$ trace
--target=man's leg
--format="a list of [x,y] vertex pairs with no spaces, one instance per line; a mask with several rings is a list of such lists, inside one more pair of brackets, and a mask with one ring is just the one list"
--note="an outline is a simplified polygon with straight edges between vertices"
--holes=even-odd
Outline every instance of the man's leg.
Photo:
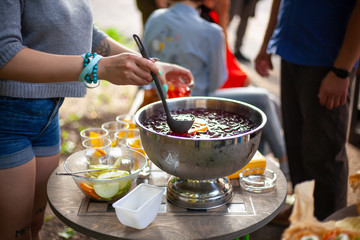
[[338,209],[346,206],[348,165],[345,148],[348,113],[348,101],[347,105],[329,110],[319,104],[319,101],[317,96],[321,82],[329,70],[323,67],[317,67],[303,66],[289,63],[283,60],[282,63],[282,92],[282,100],[284,127],[291,178],[294,185],[305,180],[315,179],[315,190],[314,194],[315,204],[315,215],[318,219],[322,220]]
[[247,28],[249,18],[253,16],[254,16],[257,0],[242,0],[244,1],[239,1],[241,6],[240,7],[240,13],[239,15],[241,19],[236,32],[236,38],[234,46],[234,54],[236,58],[240,61],[249,62],[250,60],[242,54],[241,49],[243,43],[243,39]]

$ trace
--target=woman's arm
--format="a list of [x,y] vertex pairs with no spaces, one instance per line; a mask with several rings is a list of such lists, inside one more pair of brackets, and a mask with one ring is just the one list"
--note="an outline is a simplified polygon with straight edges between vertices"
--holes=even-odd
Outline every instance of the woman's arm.
[[0,69],[0,79],[8,79],[27,82],[38,83],[55,82],[76,81],[83,68],[82,66],[83,60],[81,56],[69,56],[50,54],[28,48],[23,48],[6,64]]
[[[45,53],[28,48],[24,48],[17,53],[5,66],[0,69],[0,78],[26,82],[39,83],[61,82],[72,81],[77,81],[80,73],[83,69],[83,58],[79,56],[58,55]],[[124,53],[102,58],[98,64],[98,78],[107,80],[116,85],[144,85],[149,84],[152,80],[150,72],[151,71],[158,75],[159,69],[153,62],[143,58],[131,51],[127,51],[125,47],[122,49],[119,47]]]
[[[80,73],[83,69],[83,58],[80,56],[71,56],[50,54],[27,48],[24,48],[17,53],[4,67],[0,69],[0,78],[37,83],[59,82],[72,81],[77,81]],[[117,85],[144,85],[148,84],[153,80],[149,71],[159,74],[159,68],[153,62],[143,58],[134,51],[120,44],[108,37],[105,37],[94,51],[105,56],[98,62],[98,78],[107,80]]]
[[109,37],[107,37],[103,39],[93,51],[105,57],[119,54],[124,53],[131,53],[136,54],[140,57],[142,56],[135,51],[121,44]]
[[[190,71],[177,65],[164,63],[157,63],[156,65],[151,61],[141,57],[138,53],[118,43],[110,38],[105,38],[95,50],[98,54],[104,53],[108,56],[101,59],[98,64],[98,78],[106,80],[117,85],[138,85],[136,86],[147,85],[153,81],[150,71],[159,75],[159,68],[165,74],[159,77],[162,82],[166,82],[164,76],[168,73],[177,74],[192,81],[193,77]],[[80,73],[83,69],[83,58],[80,56],[71,56],[50,54],[27,48],[23,48],[5,66],[0,69],[0,78],[33,83],[47,83],[56,82],[77,81]]]

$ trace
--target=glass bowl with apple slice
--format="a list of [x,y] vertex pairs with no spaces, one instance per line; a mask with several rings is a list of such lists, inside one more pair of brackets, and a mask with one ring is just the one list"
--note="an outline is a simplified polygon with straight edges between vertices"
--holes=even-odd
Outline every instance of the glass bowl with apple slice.
[[128,193],[133,188],[136,186],[136,180],[140,172],[146,165],[146,157],[140,152],[124,147],[112,147],[107,154],[107,159],[106,164],[95,164],[91,165],[87,159],[86,152],[85,150],[74,153],[67,158],[64,163],[64,168],[67,173],[71,173],[84,170],[95,170],[83,173],[71,174],[71,175],[79,189],[89,198],[99,201],[107,201],[112,202],[117,200]]

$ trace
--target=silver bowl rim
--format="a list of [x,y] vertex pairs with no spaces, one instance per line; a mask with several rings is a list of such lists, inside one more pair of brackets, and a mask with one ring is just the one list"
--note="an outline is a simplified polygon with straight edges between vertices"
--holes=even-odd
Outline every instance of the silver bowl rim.
[[214,141],[234,139],[255,133],[262,129],[265,125],[267,121],[267,118],[264,112],[258,108],[252,105],[245,102],[240,101],[226,98],[215,97],[197,96],[192,97],[182,97],[178,98],[166,99],[166,101],[170,103],[173,102],[183,101],[187,99],[194,100],[201,99],[205,100],[207,99],[211,100],[215,100],[231,102],[239,104],[244,105],[255,110],[261,114],[263,120],[260,125],[255,128],[243,133],[226,137],[212,138],[193,138],[177,136],[169,135],[157,132],[147,128],[139,121],[139,116],[144,109],[149,108],[154,105],[162,104],[161,101],[157,101],[144,106],[137,111],[134,116],[134,120],[137,125],[140,126],[141,130],[144,129],[154,134],[170,138],[177,139],[181,139],[191,141]]

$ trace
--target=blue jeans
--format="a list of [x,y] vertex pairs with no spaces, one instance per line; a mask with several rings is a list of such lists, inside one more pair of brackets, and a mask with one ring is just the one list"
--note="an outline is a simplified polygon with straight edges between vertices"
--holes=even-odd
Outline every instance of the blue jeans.
[[0,97],[0,169],[11,168],[21,165],[29,161],[35,156],[49,156],[57,154],[60,150],[60,131],[58,111],[64,99],[63,98],[49,99],[28,99],[5,97]]

